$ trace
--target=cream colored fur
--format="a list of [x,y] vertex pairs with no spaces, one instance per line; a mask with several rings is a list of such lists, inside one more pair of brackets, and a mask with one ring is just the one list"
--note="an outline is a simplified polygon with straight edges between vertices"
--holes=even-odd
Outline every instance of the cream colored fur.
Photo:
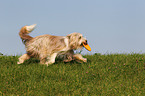
[[19,33],[19,34],[25,45],[26,49],[26,54],[22,55],[17,63],[17,64],[21,64],[26,60],[34,57],[39,59],[41,64],[46,64],[47,66],[52,64],[55,63],[55,59],[57,56],[64,57],[64,62],[69,62],[73,60],[77,60],[85,62],[87,62],[87,59],[82,57],[82,55],[80,54],[74,54],[74,50],[81,49],[83,47],[82,44],[82,43],[86,43],[88,41],[81,35],[83,34],[77,33],[72,33],[66,36],[59,36],[47,35],[43,35],[35,37],[34,38],[28,35],[31,31],[33,31],[36,25],[32,25],[28,26],[23,26]]

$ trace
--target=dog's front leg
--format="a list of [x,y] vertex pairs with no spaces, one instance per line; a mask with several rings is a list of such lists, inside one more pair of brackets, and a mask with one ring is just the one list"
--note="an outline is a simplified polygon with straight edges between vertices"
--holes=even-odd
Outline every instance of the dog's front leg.
[[73,58],[80,61],[87,62],[87,58],[83,58],[81,54],[75,54],[74,53]]
[[48,64],[46,65],[48,66],[52,64],[55,63],[55,59],[57,55],[57,53],[55,53],[51,54],[48,58],[48,61],[44,64]]
[[31,57],[27,54],[25,54],[20,57],[18,62],[16,63],[19,64],[25,63],[23,62]]
[[73,60],[72,56],[67,56],[67,59],[64,60],[64,62],[69,62]]

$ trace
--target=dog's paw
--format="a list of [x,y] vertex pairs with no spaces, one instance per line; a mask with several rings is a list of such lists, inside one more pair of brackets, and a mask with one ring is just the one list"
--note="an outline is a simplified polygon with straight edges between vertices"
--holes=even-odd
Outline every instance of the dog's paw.
[[23,62],[18,61],[17,64],[22,64]]
[[48,66],[49,66],[53,64],[54,63],[56,62],[47,61],[49,62],[44,63]]
[[83,58],[83,62],[87,63],[85,62],[87,62],[87,58]]

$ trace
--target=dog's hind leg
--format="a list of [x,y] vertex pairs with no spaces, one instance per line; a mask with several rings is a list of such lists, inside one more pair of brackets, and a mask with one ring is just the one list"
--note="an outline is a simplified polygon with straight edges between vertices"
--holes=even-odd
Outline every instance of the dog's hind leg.
[[47,55],[45,54],[40,54],[39,58],[40,60],[40,64],[45,64],[46,62]]
[[44,59],[40,59],[40,64],[45,64],[46,60],[46,58],[42,58]]
[[30,58],[31,57],[27,54],[25,54],[20,57],[18,62],[17,63],[17,64],[21,64],[26,60]]
[[48,64],[46,65],[48,66],[52,64],[55,63],[55,59],[57,55],[57,53],[55,53],[51,54],[48,58],[48,61],[44,64]]

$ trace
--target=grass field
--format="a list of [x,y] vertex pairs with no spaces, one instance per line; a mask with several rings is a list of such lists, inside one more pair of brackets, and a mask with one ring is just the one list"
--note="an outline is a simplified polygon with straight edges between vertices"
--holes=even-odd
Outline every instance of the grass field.
[[27,60],[24,64],[18,65],[16,64],[18,57],[19,56],[0,56],[0,95],[15,96],[145,96],[145,54],[110,54],[106,55],[97,54],[93,55],[85,55],[86,58],[88,58],[88,63],[83,63],[81,64],[74,61],[69,63],[63,63],[62,61],[58,60],[57,59],[56,63],[48,67],[44,65],[40,65],[38,60],[34,59]]

